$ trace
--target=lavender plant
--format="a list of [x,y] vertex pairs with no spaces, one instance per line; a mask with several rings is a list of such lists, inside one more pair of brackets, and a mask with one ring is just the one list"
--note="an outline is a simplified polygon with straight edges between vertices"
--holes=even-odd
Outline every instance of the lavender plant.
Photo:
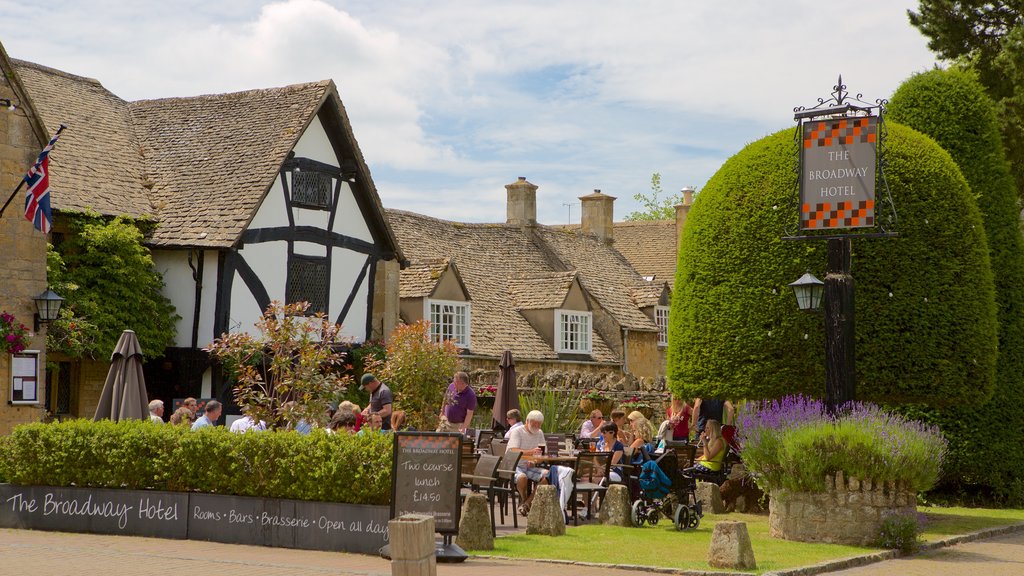
[[739,432],[743,448],[743,459],[746,469],[753,474],[764,489],[784,488],[795,491],[816,492],[825,490],[825,475],[840,471],[849,476],[879,482],[894,481],[904,483],[910,490],[925,491],[936,483],[948,445],[938,428],[890,413],[873,404],[856,402],[845,405],[835,416],[829,415],[821,401],[800,396],[790,396],[778,400],[764,401],[740,418]]

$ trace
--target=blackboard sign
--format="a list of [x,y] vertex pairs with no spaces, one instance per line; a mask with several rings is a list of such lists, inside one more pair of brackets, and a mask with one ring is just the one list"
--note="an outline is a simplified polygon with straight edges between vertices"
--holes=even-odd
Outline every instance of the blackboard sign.
[[391,519],[410,513],[426,514],[434,517],[436,530],[440,533],[457,533],[461,510],[461,457],[462,435],[457,433],[411,432],[395,432],[394,437],[391,507]]

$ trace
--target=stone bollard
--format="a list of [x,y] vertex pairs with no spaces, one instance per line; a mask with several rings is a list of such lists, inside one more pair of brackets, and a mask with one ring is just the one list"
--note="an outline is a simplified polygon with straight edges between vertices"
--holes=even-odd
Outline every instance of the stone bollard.
[[626,527],[632,527],[630,494],[627,486],[619,484],[614,484],[609,486],[598,515],[599,520],[601,524]]
[[458,534],[454,542],[464,550],[493,550],[494,543],[487,497],[479,493],[471,493],[466,496],[462,510]]
[[756,569],[756,562],[745,522],[731,521],[721,521],[716,524],[713,532],[708,557],[708,562],[711,567],[718,568],[746,570]]
[[565,535],[565,518],[558,499],[555,487],[550,485],[542,485],[536,487],[530,511],[527,520],[527,534],[539,534],[556,536]]
[[392,576],[436,576],[435,537],[435,524],[432,516],[417,514],[407,514],[389,522],[389,543],[391,559]]
[[722,514],[726,511],[725,506],[720,493],[720,488],[717,484],[699,481],[697,484],[695,494],[697,500],[702,503],[704,513]]

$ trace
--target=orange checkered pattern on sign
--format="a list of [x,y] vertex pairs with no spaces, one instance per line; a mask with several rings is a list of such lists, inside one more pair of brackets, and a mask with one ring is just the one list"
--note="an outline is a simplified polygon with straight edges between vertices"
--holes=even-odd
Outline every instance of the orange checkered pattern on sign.
[[875,143],[877,135],[877,118],[873,116],[823,121],[812,121],[804,123],[803,140],[803,148],[838,146],[842,144],[867,143]]
[[855,209],[852,202],[848,201],[835,203],[820,203],[814,204],[806,203],[801,206],[801,229],[825,229],[864,226],[871,226],[874,222],[874,200],[859,201]]
[[457,436],[422,436],[412,435],[408,436],[402,435],[399,438],[399,445],[403,448],[411,448],[450,449],[454,450],[461,449],[461,439]]

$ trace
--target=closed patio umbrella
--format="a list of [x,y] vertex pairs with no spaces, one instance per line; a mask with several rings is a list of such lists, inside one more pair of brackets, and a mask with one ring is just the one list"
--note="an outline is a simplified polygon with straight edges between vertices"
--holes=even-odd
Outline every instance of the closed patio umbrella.
[[516,382],[516,374],[515,365],[511,351],[505,350],[502,355],[499,365],[499,376],[494,405],[492,409],[493,428],[507,429],[506,412],[511,409],[516,409],[520,407]]
[[148,398],[143,374],[141,346],[133,330],[125,330],[119,339],[111,358],[111,365],[100,398],[93,421],[104,419],[116,421],[131,419],[148,419]]

